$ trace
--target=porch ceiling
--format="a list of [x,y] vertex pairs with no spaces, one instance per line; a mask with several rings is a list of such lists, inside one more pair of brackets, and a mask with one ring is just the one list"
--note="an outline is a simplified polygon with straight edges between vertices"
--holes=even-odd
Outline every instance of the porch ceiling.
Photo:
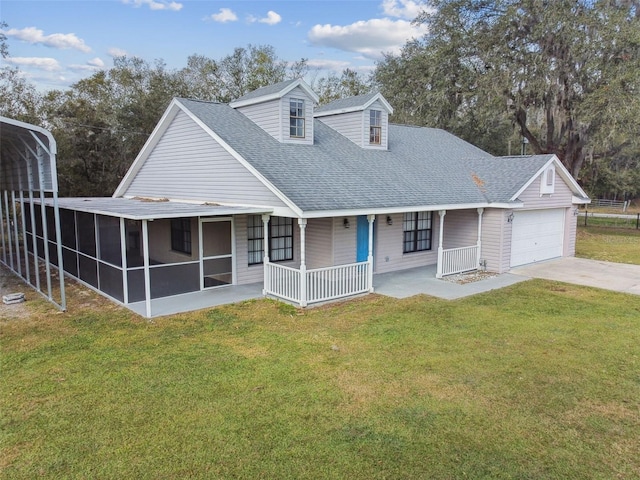
[[[79,211],[134,220],[149,220],[165,218],[201,217],[216,216],[228,216],[242,214],[252,214],[271,213],[273,209],[266,207],[226,206],[210,204],[196,204],[166,201],[154,201],[134,199],[103,197],[84,197],[72,198],[58,198],[59,208]],[[44,201],[48,205],[53,205],[51,198]]]

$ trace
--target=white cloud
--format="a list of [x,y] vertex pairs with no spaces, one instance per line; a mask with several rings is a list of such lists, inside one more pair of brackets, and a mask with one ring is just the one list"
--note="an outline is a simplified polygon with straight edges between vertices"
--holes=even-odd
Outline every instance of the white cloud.
[[98,57],[95,57],[95,58],[88,61],[87,64],[88,65],[93,67],[102,68],[106,65],[105,64],[103,60]]
[[239,20],[237,16],[230,8],[220,8],[219,13],[210,15],[210,19],[217,22],[221,23],[225,23]]
[[9,57],[4,59],[5,62],[16,65],[22,67],[29,67],[50,72],[59,70],[61,69],[60,65],[56,59],[45,57]]
[[110,47],[107,52],[109,56],[113,58],[127,56],[127,52],[125,50],[115,47]]
[[261,23],[264,23],[269,25],[273,25],[277,24],[281,22],[282,18],[279,14],[273,11],[268,11],[267,13],[267,17],[257,20]]
[[385,15],[392,17],[414,20],[426,7],[419,2],[412,0],[383,0],[381,6]]
[[27,27],[22,29],[10,29],[3,32],[8,37],[12,37],[31,44],[39,44],[58,49],[75,49],[87,53],[91,51],[91,48],[85,44],[84,40],[80,39],[73,33],[66,34],[56,33],[45,36],[43,30],[32,27]]
[[144,5],[148,5],[151,10],[162,10],[179,11],[183,8],[183,4],[178,2],[163,0],[121,0],[125,4],[131,4],[136,7],[140,7]]
[[275,25],[281,22],[282,18],[279,14],[273,11],[268,11],[266,17],[260,18],[256,17],[252,15],[247,16],[247,23],[253,23],[257,22],[266,24],[271,25]]
[[411,21],[401,20],[393,20],[385,18],[361,21],[345,26],[332,25],[328,24],[322,25],[315,25],[308,33],[308,37],[312,45],[330,47],[345,51],[356,52],[369,59],[381,59],[384,53],[398,54],[405,43],[412,38],[423,36],[428,31],[425,25],[412,25]]
[[350,67],[350,62],[346,61],[335,60],[325,59],[308,59],[307,64],[311,69],[328,70],[338,72]]

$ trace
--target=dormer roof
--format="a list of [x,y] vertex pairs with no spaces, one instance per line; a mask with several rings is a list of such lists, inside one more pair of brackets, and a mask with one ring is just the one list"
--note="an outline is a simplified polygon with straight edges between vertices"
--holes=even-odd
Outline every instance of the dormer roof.
[[384,98],[381,93],[377,92],[370,93],[337,100],[316,108],[314,112],[314,117],[318,117],[339,114],[365,110],[377,101],[382,105],[389,114],[393,114],[393,109],[389,103]]
[[314,92],[308,84],[301,79],[294,79],[281,82],[254,90],[228,104],[233,108],[236,108],[251,105],[282,98],[288,93],[299,86],[316,104],[319,100],[318,95]]

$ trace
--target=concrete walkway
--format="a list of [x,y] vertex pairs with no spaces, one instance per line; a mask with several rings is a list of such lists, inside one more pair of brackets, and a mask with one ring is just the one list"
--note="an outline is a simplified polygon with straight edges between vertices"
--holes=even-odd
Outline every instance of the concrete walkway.
[[424,294],[450,300],[456,299],[505,287],[527,280],[524,276],[507,273],[464,284],[460,284],[445,280],[436,278],[436,265],[422,267],[374,275],[373,283],[375,293],[398,298],[405,298],[420,294]]
[[511,274],[528,278],[539,278],[599,288],[638,295],[640,295],[640,265],[624,264],[602,261],[571,257],[566,257],[510,269]]

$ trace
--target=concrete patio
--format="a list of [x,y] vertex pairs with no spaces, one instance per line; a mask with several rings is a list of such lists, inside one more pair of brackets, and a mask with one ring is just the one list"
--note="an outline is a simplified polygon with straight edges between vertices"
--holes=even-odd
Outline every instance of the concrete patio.
[[[452,300],[505,287],[529,279],[521,275],[503,274],[464,284],[460,284],[444,279],[435,279],[436,265],[426,267],[422,267],[375,275],[373,281],[375,293],[396,298],[405,298],[420,294],[425,294],[444,299]],[[264,298],[262,292],[263,286],[261,282],[252,284],[228,286],[174,296],[155,299],[151,301],[151,316],[156,317],[175,314],[189,311],[208,308],[254,299]],[[139,315],[145,315],[145,302],[138,302],[126,306]]]

